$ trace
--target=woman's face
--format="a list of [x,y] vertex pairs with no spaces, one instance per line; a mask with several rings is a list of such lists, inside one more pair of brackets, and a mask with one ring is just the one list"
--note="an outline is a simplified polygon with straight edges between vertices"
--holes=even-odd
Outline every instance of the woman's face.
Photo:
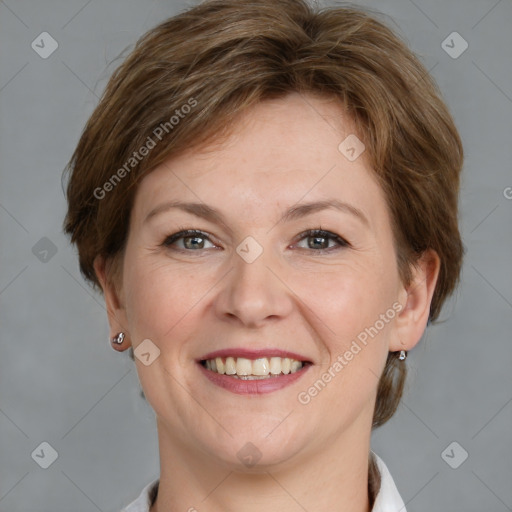
[[[352,126],[336,102],[292,93],[283,99],[261,102],[246,115],[226,144],[200,153],[195,151],[167,161],[142,180],[134,203],[124,261],[120,304],[113,321],[126,333],[137,355],[147,354],[135,361],[144,393],[157,414],[160,426],[181,446],[230,467],[241,465],[246,454],[264,465],[310,457],[345,436],[355,441],[369,437],[377,386],[388,352],[410,347],[421,335],[424,325],[409,339],[399,330],[408,296],[399,278],[389,216],[385,198],[366,161],[364,152],[354,160],[361,148],[353,137]],[[219,374],[199,363],[218,353],[224,370],[254,373],[272,371],[281,375],[249,380]],[[298,372],[286,376],[281,373],[301,366],[285,361],[286,356],[306,363]],[[309,204],[338,201],[339,207],[317,208]],[[170,238],[184,229],[197,230],[202,233]],[[196,207],[170,207],[175,201]],[[306,231],[318,229],[329,232],[306,235]]]

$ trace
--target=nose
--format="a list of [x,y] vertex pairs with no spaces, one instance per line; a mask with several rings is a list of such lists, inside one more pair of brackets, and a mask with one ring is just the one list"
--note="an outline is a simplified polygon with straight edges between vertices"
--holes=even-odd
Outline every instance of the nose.
[[217,315],[223,319],[252,328],[260,327],[269,322],[284,318],[292,311],[293,305],[292,292],[286,284],[276,258],[270,257],[265,250],[256,260],[249,262],[245,260],[237,253],[233,253],[233,267],[222,282],[222,287],[216,299],[215,308]]

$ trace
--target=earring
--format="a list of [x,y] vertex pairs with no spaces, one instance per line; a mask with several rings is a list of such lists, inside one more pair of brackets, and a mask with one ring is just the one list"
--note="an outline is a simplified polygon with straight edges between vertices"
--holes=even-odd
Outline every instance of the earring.
[[123,343],[125,338],[125,334],[122,332],[120,332],[112,338],[111,337],[110,341],[112,348],[119,351],[120,347]]
[[407,352],[405,350],[401,350],[399,355],[399,359],[400,361],[404,361],[405,360],[407,356]]

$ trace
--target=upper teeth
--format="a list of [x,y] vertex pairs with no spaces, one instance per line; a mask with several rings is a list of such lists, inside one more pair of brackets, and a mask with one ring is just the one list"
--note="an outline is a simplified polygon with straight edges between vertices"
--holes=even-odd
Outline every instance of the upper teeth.
[[273,357],[269,358],[263,358],[252,360],[240,357],[237,358],[231,357],[224,358],[219,357],[205,361],[206,368],[220,374],[243,376],[253,375],[258,376],[276,375],[293,373],[301,369],[304,364],[300,361],[288,358]]

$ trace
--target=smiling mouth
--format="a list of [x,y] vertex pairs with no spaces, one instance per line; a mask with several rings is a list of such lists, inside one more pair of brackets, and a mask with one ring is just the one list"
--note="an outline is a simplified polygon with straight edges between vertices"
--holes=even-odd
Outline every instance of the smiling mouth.
[[294,359],[277,357],[251,359],[240,357],[218,357],[210,359],[201,360],[200,363],[206,369],[215,373],[229,376],[235,379],[246,380],[259,380],[273,378],[295,373],[311,363],[307,361],[299,361]]

